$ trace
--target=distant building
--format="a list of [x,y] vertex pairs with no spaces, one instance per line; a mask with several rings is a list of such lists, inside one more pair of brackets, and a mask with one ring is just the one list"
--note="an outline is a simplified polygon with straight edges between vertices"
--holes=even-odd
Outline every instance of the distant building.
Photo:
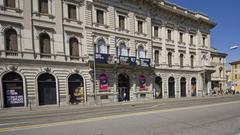
[[214,66],[216,71],[212,74],[211,78],[212,84],[211,88],[213,89],[217,88],[221,90],[227,89],[226,88],[227,84],[225,83],[227,82],[226,79],[226,59],[225,59],[227,55],[227,54],[219,52],[215,49],[212,49],[211,58],[212,56],[212,61],[211,61],[213,66]]
[[236,91],[240,92],[240,60],[235,61],[230,63],[231,67],[231,73],[230,78],[232,82],[232,85]]
[[231,70],[226,70],[226,77],[227,85],[227,89],[231,88]]

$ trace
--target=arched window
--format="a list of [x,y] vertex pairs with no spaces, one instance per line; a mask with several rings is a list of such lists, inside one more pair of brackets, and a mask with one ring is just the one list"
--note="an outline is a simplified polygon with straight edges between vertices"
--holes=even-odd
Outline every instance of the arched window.
[[13,29],[9,29],[5,31],[5,45],[6,51],[9,51],[5,54],[10,55],[14,53],[14,51],[18,51],[17,32]]
[[170,51],[168,54],[168,66],[171,67],[172,67],[172,53]]
[[97,51],[96,49],[97,53],[106,54],[108,53],[108,49],[104,40],[105,39],[102,39],[98,40],[97,45],[97,49],[96,47]]
[[8,7],[12,8],[16,8],[16,4],[15,0],[5,0],[5,6]]
[[182,54],[180,54],[180,67],[183,68],[185,66],[183,65],[184,59],[184,55]]
[[39,6],[39,12],[44,14],[48,14],[48,0],[39,0],[39,4],[38,2]]
[[145,58],[145,54],[144,49],[141,45],[139,48],[138,46],[138,58]]
[[122,56],[128,56],[128,53],[127,48],[125,44],[126,43],[121,43],[119,47],[119,55]]
[[69,45],[70,56],[71,58],[78,57],[79,57],[79,43],[77,39],[75,38],[71,38],[69,41],[70,47]]
[[157,49],[154,53],[155,66],[156,65],[160,64],[159,63],[159,51]]
[[49,57],[51,53],[51,49],[50,38],[48,34],[44,33],[42,33],[42,35],[41,33],[39,37],[40,45],[40,49],[41,57]]
[[194,56],[192,54],[190,60],[191,58],[191,68],[194,68]]

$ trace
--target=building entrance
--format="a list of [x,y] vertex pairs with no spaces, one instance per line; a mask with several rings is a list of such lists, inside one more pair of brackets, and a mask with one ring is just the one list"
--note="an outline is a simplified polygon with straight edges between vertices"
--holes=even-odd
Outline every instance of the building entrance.
[[127,74],[120,74],[118,77],[118,101],[120,102],[125,101],[129,101],[130,99],[130,85],[129,78]]
[[3,76],[2,83],[3,81],[3,91],[4,103],[4,107],[13,107],[24,106],[24,96],[23,85],[23,81],[22,77],[18,74],[14,72],[10,72]]

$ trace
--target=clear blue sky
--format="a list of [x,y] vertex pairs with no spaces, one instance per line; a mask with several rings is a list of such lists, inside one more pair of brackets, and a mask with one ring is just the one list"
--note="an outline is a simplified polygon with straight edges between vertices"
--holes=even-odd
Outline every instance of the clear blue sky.
[[208,15],[210,19],[216,23],[217,23],[217,25],[211,32],[211,46],[219,50],[217,51],[223,52],[228,54],[227,61],[227,66],[229,70],[229,62],[240,59],[240,48],[239,48],[235,50],[229,50],[230,46],[235,45],[240,45],[240,0],[168,0],[168,1],[176,4],[191,10],[193,11],[197,11],[202,12]]

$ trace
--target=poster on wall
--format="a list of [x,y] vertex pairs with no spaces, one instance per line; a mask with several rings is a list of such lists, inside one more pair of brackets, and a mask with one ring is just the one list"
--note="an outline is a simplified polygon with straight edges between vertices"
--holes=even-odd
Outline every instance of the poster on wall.
[[146,80],[144,75],[140,75],[139,78],[139,86],[140,84],[139,88],[140,86],[140,91],[146,90]]
[[100,75],[100,84],[99,88],[100,86],[100,91],[107,91],[108,89],[108,78],[106,74],[104,73]]
[[6,91],[7,105],[10,106],[14,106],[23,105],[24,103],[24,97],[22,92],[18,90],[16,90],[10,89],[12,90],[8,90]]

